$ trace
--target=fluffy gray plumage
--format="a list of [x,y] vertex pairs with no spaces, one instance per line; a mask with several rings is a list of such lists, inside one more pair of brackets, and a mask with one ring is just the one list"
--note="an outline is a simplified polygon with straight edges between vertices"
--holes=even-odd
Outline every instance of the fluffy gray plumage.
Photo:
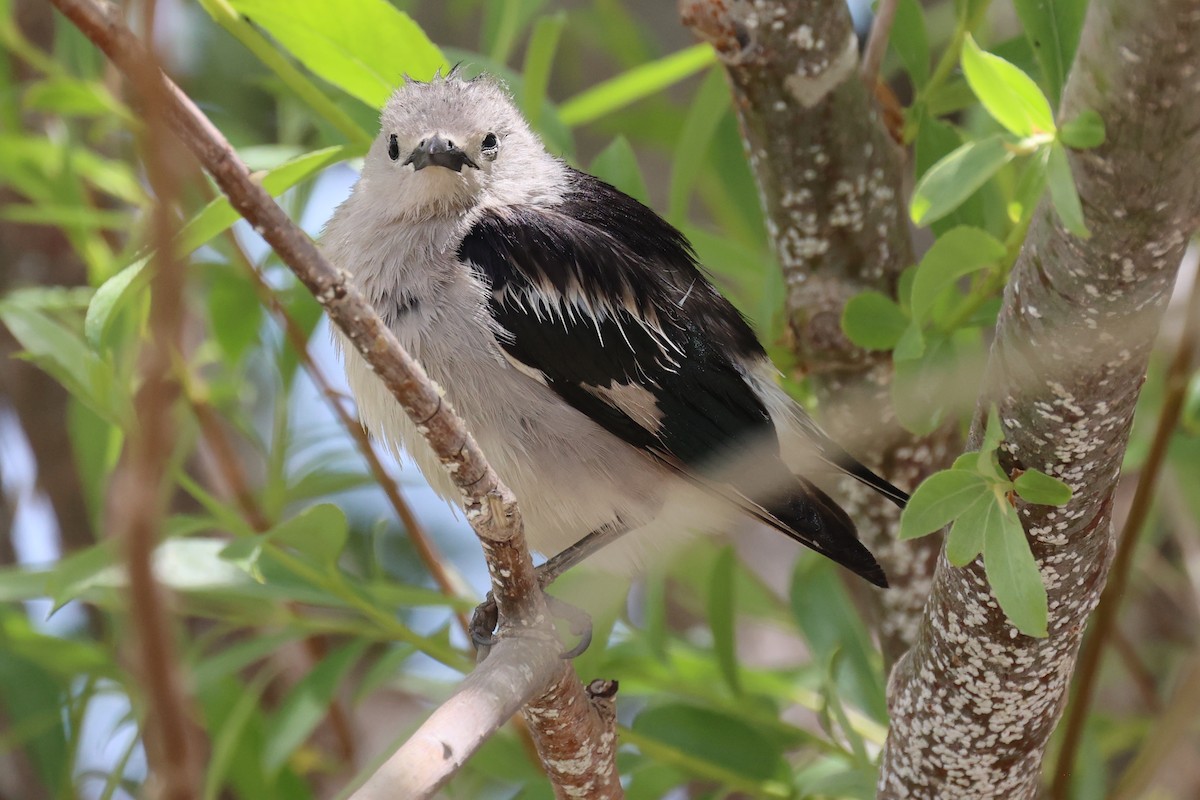
[[[348,271],[401,341],[440,386],[522,506],[530,546],[550,555],[602,526],[618,524],[635,530],[600,555],[607,565],[637,563],[648,549],[661,548],[689,531],[725,529],[739,513],[749,513],[882,586],[883,572],[856,538],[853,525],[837,505],[797,473],[811,470],[815,459],[832,463],[901,503],[906,497],[832,444],[776,384],[776,373],[744,321],[700,273],[684,237],[638,202],[549,154],[498,83],[488,78],[464,80],[453,74],[427,83],[411,82],[397,91],[383,109],[380,132],[366,158],[361,179],[327,225],[321,242],[330,261]],[[435,490],[452,503],[459,493],[410,421],[356,352],[339,339],[349,382],[365,424],[375,436],[414,458]]]

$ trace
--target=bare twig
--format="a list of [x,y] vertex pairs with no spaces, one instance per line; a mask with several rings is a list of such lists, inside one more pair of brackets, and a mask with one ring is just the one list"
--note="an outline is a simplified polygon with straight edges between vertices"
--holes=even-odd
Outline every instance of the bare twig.
[[389,800],[402,797],[417,800],[432,796],[493,733],[520,709],[525,699],[563,672],[563,663],[558,656],[561,646],[555,637],[534,633],[503,639],[493,649],[483,667],[468,676],[452,696],[423,723],[352,796],[352,800]]
[[873,87],[879,78],[879,72],[886,50],[898,5],[898,0],[879,0],[866,46],[862,58],[859,75],[869,88]]
[[[333,269],[306,235],[296,227],[271,197],[258,185],[223,136],[173,83],[156,71],[151,91],[167,97],[163,106],[173,131],[188,147],[229,198],[234,209],[253,225],[320,303],[411,418],[420,425],[430,445],[463,493],[466,516],[481,542],[492,579],[493,591],[501,619],[501,635],[512,635],[516,629],[552,631],[546,603],[535,576],[515,498],[490,467],[460,418],[450,408],[421,367],[411,358],[344,272]],[[149,55],[112,6],[89,0],[53,0],[54,4],[126,74],[146,69]],[[606,750],[601,743],[582,736],[578,742],[579,763],[591,763],[589,755]],[[566,705],[589,702],[577,680],[562,700]],[[613,767],[605,765],[597,774],[597,782]],[[597,796],[619,797],[619,782],[610,794]],[[548,687],[533,687],[530,698]]]
[[1049,797],[1062,800],[1068,797],[1075,760],[1088,714],[1103,653],[1114,634],[1121,601],[1125,596],[1137,543],[1151,509],[1171,438],[1176,428],[1187,389],[1190,372],[1200,332],[1200,279],[1195,279],[1192,287],[1180,339],[1166,373],[1166,391],[1155,431],[1120,538],[1108,581],[1093,618],[1090,633],[1081,648],[1076,676],[1075,696],[1070,707],[1054,777]]
[[141,349],[140,368],[142,383],[134,399],[134,415],[126,450],[112,480],[111,529],[121,534],[128,569],[130,618],[135,634],[137,672],[147,691],[143,734],[152,783],[157,784],[156,794],[168,800],[190,800],[198,796],[202,773],[199,732],[191,720],[191,711],[182,680],[169,616],[167,592],[156,582],[152,560],[160,536],[164,509],[164,480],[175,443],[174,412],[179,389],[173,369],[180,347],[185,271],[172,256],[169,245],[175,232],[170,210],[179,192],[178,143],[168,133],[161,85],[155,80],[158,70],[153,55],[148,53],[128,74],[143,100],[145,125],[140,144],[147,175],[155,196],[151,214],[151,237],[157,252],[150,262],[152,298],[149,321],[150,335]]

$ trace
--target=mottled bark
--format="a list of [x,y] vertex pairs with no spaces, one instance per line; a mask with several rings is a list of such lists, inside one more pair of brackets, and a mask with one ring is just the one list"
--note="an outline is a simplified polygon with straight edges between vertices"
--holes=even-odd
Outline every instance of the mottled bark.
[[[770,234],[786,281],[789,328],[801,370],[812,377],[822,403],[822,423],[854,454],[904,488],[914,488],[928,473],[947,466],[958,446],[951,431],[917,439],[900,429],[891,410],[889,391],[892,374],[889,354],[858,349],[841,333],[840,320],[845,301],[868,288],[892,294],[900,271],[915,262],[910,234],[903,212],[903,157],[880,121],[872,91],[858,76],[858,45],[845,4],[836,0],[758,0],[680,0],[683,22],[715,47],[730,77],[750,165],[758,183]],[[936,556],[937,540],[897,543],[898,509],[847,481],[843,499],[863,538],[885,567],[892,589],[870,595],[885,653],[892,661],[913,642]]]
[[1049,637],[1039,640],[1020,635],[998,610],[979,562],[958,570],[941,559],[917,644],[897,666],[889,688],[892,723],[880,779],[880,797],[1021,798],[1037,796],[1044,748],[1063,708],[1082,632],[1103,588],[1113,552],[1112,501],[1147,360],[1188,238],[1198,223],[1200,143],[1200,0],[1093,0],[1059,117],[1067,120],[1086,107],[1099,111],[1108,129],[1106,145],[1071,157],[1092,238],[1083,241],[1065,232],[1047,203],[1039,209],[1009,283],[988,369],[989,394],[981,400],[977,421],[989,403],[997,404],[1006,437],[1000,461],[1009,474],[1034,467],[1067,481],[1076,494],[1065,508],[1017,506],[1049,593]]

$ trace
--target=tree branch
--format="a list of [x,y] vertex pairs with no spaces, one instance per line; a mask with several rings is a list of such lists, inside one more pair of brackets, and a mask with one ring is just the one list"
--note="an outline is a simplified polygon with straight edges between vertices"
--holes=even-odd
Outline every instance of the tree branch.
[[1076,494],[1064,509],[1017,505],[1049,593],[1049,638],[1033,639],[1018,634],[995,605],[979,562],[959,570],[940,559],[918,642],[897,666],[890,685],[891,726],[879,784],[881,798],[975,796],[1025,798],[1037,795],[1044,748],[1063,708],[1084,625],[1103,589],[1113,554],[1112,501],[1140,387],[1156,333],[1187,242],[1200,217],[1200,186],[1194,168],[1200,155],[1200,105],[1194,76],[1200,68],[1200,0],[1094,0],[1088,11],[1077,60],[1065,90],[1061,117],[1068,120],[1086,108],[1096,109],[1106,122],[1107,144],[1071,158],[1092,238],[1080,241],[1061,228],[1048,202],[1040,206],[1008,285],[988,369],[990,391],[976,412],[976,432],[989,404],[996,403],[1006,438],[1000,460],[1007,472],[1036,468],[1067,480]]
[[[914,262],[913,248],[903,210],[903,160],[879,118],[872,93],[859,77],[856,39],[845,3],[822,0],[752,2],[716,0],[680,0],[682,21],[715,47],[730,76],[747,151],[767,214],[767,224],[787,285],[790,334],[802,370],[813,377],[829,432],[866,463],[904,487],[913,488],[928,474],[948,465],[959,444],[951,429],[918,439],[899,429],[892,413],[889,392],[892,375],[889,355],[857,348],[841,333],[840,320],[845,302],[867,288],[894,295],[899,272]],[[892,589],[871,594],[886,657],[893,661],[912,643],[928,591],[938,544],[937,539],[897,542],[898,509],[849,481],[844,483],[846,509],[887,572]]]
[[[310,240],[255,181],[219,131],[167,77],[154,68],[145,47],[123,23],[118,9],[93,0],[53,0],[54,4],[128,76],[144,70],[152,79],[137,87],[142,95],[153,97],[173,130],[225,193],[235,210],[250,222],[314,296],[373,369],[406,412],[423,429],[426,439],[463,493],[466,516],[480,540],[489,567],[503,635],[540,630],[552,637],[552,623],[526,547],[520,514],[514,497],[493,471],[459,416],[444,402],[436,386],[406,352],[345,273],[332,268]],[[611,792],[596,797],[620,797],[619,783],[605,779],[616,767],[592,762],[593,755],[613,750],[584,732],[575,742],[577,762],[596,767],[596,785],[614,787]],[[564,706],[589,703],[578,681],[558,681],[548,690],[566,689],[560,699]],[[530,716],[536,738],[554,737],[553,731],[536,728],[541,719]]]

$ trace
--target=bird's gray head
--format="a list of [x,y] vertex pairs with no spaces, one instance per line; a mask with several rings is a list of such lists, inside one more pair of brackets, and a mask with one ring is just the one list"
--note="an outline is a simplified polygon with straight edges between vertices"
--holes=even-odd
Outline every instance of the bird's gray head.
[[538,166],[550,159],[501,84],[486,74],[467,81],[454,72],[426,83],[411,81],[396,90],[381,113],[381,130],[367,154],[362,175],[364,187],[397,218],[415,219],[461,213],[491,200],[510,203],[527,201],[532,189],[530,176],[547,170]]

